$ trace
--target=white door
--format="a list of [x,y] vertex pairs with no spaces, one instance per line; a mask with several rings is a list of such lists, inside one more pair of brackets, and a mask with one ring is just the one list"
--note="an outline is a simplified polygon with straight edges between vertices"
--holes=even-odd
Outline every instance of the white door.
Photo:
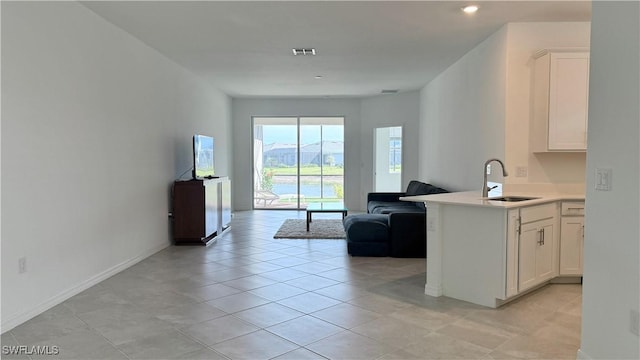
[[402,171],[402,126],[394,127],[376,128],[374,135],[374,191],[379,192],[402,192],[402,181],[401,177]]

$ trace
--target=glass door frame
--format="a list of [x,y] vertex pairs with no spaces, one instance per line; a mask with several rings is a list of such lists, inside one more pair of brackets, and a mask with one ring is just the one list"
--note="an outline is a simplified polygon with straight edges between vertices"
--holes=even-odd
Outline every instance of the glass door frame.
[[[377,127],[373,129],[373,190],[379,192],[401,192],[404,175],[402,169],[405,154],[404,147],[404,125],[389,126]],[[400,147],[400,170],[392,172],[390,168],[391,162],[391,148],[390,140],[396,138],[391,134],[399,129]],[[381,159],[384,161],[386,180],[383,185],[378,182],[385,177],[383,174],[379,174],[379,167]],[[384,144],[379,143],[379,136],[382,131],[387,131],[387,136],[384,140]],[[390,182],[394,182],[397,188],[390,188]],[[392,179],[393,174],[398,174],[397,179]],[[384,151],[385,155],[381,158],[379,157]],[[397,164],[394,157],[393,165]]]
[[[344,190],[344,164],[346,161],[344,154],[344,129],[346,120],[345,116],[336,115],[326,116],[311,116],[307,115],[303,116],[299,115],[271,116],[251,116],[251,150],[252,158],[251,162],[252,170],[252,210],[305,210],[301,205],[301,150],[302,146],[301,142],[301,126],[305,126],[302,119],[309,118],[341,119],[342,121],[343,162],[342,182],[343,186],[343,192],[342,196],[343,202],[345,197]],[[297,184],[296,189],[297,193],[295,207],[285,208],[280,208],[256,207],[256,200],[255,196],[256,184],[256,152],[255,146],[256,144],[255,134],[256,119],[296,119],[296,179]],[[320,189],[321,199],[324,195],[323,182],[324,167],[322,163],[323,159],[323,134],[321,130],[320,135]]]

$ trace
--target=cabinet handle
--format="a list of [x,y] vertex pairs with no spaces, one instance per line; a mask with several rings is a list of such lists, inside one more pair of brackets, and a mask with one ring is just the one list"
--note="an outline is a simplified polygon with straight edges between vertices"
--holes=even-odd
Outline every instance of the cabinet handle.
[[544,237],[543,233],[543,229],[539,229],[541,230],[538,230],[539,238],[537,242],[539,246],[542,246],[544,244],[543,235]]
[[542,228],[542,245],[546,244],[545,243],[545,230],[546,229]]
[[585,208],[579,207],[569,207],[566,209],[571,210],[582,210]]

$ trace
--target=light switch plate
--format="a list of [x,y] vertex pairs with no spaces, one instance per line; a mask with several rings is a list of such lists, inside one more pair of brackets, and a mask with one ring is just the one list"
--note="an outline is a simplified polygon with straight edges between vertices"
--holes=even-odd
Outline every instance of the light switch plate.
[[596,170],[595,189],[601,191],[610,191],[612,184],[612,169],[608,168],[597,168]]

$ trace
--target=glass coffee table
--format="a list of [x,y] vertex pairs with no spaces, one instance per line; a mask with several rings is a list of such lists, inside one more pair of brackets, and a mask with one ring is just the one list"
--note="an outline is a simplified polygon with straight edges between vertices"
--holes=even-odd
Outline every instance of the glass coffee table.
[[311,203],[307,206],[306,211],[306,231],[309,231],[309,226],[312,221],[312,213],[342,213],[342,220],[347,216],[348,210],[343,203],[339,202],[327,202],[325,203],[321,202],[319,203]]

